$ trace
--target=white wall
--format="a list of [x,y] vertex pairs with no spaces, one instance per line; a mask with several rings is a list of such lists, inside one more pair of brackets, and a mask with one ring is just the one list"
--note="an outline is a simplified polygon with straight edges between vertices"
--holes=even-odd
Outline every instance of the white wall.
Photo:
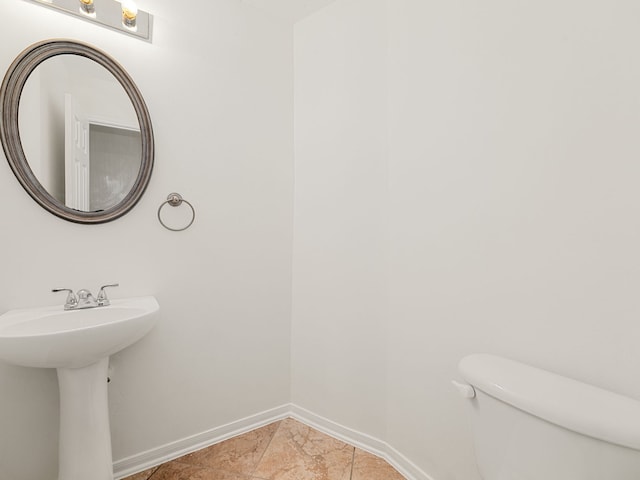
[[[640,273],[637,177],[640,173],[638,133],[640,61],[635,54],[640,35],[635,25],[640,9],[633,1],[485,2],[386,1],[386,15],[378,1],[341,0],[296,26],[296,212],[294,259],[293,362],[301,369],[293,374],[294,399],[363,432],[379,435],[437,480],[476,480],[476,474],[464,403],[449,386],[460,357],[476,351],[501,354],[637,398],[640,386],[635,380],[640,354],[637,349]],[[367,413],[380,407],[380,399],[362,399],[331,379],[350,377],[355,387],[359,378],[378,378],[387,402],[373,421],[352,414],[358,401]],[[340,329],[353,341],[351,350],[343,347],[337,360],[322,361],[325,348],[313,344],[309,334]],[[362,95],[388,100],[388,142],[371,107],[344,100]],[[388,282],[388,313],[366,325],[361,312],[382,311],[384,295],[360,297],[361,285],[383,285]],[[371,154],[369,164],[355,153],[371,147],[370,135],[381,151],[388,149],[388,177],[364,175],[367,166],[383,173],[378,154]],[[357,204],[365,216],[330,213],[337,189],[343,206]],[[371,241],[372,226],[387,223],[388,249]],[[324,231],[352,246],[353,256],[326,243]],[[362,331],[365,345],[386,345],[377,352],[356,342],[355,331]],[[336,85],[327,88],[326,69],[333,68]],[[388,205],[381,205],[383,188],[385,177],[388,181]],[[314,380],[317,365],[324,365],[322,380]],[[345,397],[347,406],[322,400]],[[364,130],[355,138],[345,124]],[[320,292],[341,290],[324,300]],[[360,53],[342,62],[352,48]],[[310,262],[309,251],[324,261]],[[356,261],[370,268],[355,270]],[[359,170],[364,178],[351,182]]]
[[[292,31],[235,0],[201,1],[186,19],[181,6],[171,0],[139,0],[139,7],[154,14],[154,42],[149,44],[24,1],[0,2],[0,15],[3,19],[0,65],[4,70],[21,50],[41,39],[63,37],[85,41],[112,54],[129,72],[145,97],[153,122],[156,141],[156,162],[150,186],[134,210],[115,222],[94,226],[76,225],[54,217],[36,205],[16,181],[3,156],[0,160],[0,188],[10,201],[2,208],[2,248],[0,252],[0,311],[34,305],[63,304],[64,297],[50,293],[51,287],[96,288],[102,283],[117,281],[122,285],[111,293],[113,298],[154,294],[162,307],[162,321],[140,344],[113,357],[114,375],[109,388],[114,455],[117,460],[289,402],[292,199]],[[7,480],[52,480],[56,478],[57,386],[55,372],[0,365],[0,477]],[[163,230],[156,218],[157,208],[172,190],[183,194],[197,209],[196,223],[182,234]]]
[[367,0],[360,2],[337,2],[295,26],[295,98],[296,140],[294,279],[292,342],[292,402],[337,422],[379,437],[384,436],[385,374],[384,344],[387,313],[386,277],[387,236],[386,229],[386,97],[386,62],[378,54],[387,41],[384,23],[384,2]]

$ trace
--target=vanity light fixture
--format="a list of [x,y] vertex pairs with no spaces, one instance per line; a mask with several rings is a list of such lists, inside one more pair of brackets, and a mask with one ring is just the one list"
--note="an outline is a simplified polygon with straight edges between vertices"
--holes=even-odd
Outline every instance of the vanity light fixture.
[[138,9],[134,1],[129,0],[23,0],[31,3],[57,10],[84,20],[93,22],[120,32],[151,42],[152,26],[152,15],[144,11]]

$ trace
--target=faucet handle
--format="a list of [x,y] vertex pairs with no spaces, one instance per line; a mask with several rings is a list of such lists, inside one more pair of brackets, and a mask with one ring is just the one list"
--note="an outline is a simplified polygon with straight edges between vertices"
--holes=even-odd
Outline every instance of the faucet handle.
[[117,283],[115,284],[111,284],[105,285],[100,287],[100,289],[98,293],[97,300],[99,306],[106,306],[110,305],[110,302],[107,296],[105,289],[106,288],[114,287],[118,287],[120,285]]
[[64,307],[65,310],[67,310],[75,308],[78,304],[78,299],[74,293],[73,290],[64,288],[59,288],[57,289],[52,289],[53,294],[54,293],[67,291],[68,293]]

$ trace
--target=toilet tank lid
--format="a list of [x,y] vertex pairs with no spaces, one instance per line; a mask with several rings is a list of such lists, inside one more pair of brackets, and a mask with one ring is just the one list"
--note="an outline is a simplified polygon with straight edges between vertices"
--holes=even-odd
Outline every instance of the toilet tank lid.
[[475,388],[495,398],[533,415],[560,426],[585,435],[619,445],[640,450],[640,401],[540,369],[501,357],[485,354],[475,354],[463,358],[459,364],[459,370],[464,379]]

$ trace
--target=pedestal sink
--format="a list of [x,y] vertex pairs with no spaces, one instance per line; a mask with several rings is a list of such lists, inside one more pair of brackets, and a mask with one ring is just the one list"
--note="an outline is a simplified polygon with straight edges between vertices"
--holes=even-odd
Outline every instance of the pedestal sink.
[[12,310],[0,316],[0,359],[15,365],[57,369],[60,394],[59,480],[113,480],[113,470],[107,396],[107,373],[109,356],[138,341],[152,329],[158,319],[159,307],[155,297],[147,297],[113,300],[110,306],[87,309],[64,311],[61,306]]

